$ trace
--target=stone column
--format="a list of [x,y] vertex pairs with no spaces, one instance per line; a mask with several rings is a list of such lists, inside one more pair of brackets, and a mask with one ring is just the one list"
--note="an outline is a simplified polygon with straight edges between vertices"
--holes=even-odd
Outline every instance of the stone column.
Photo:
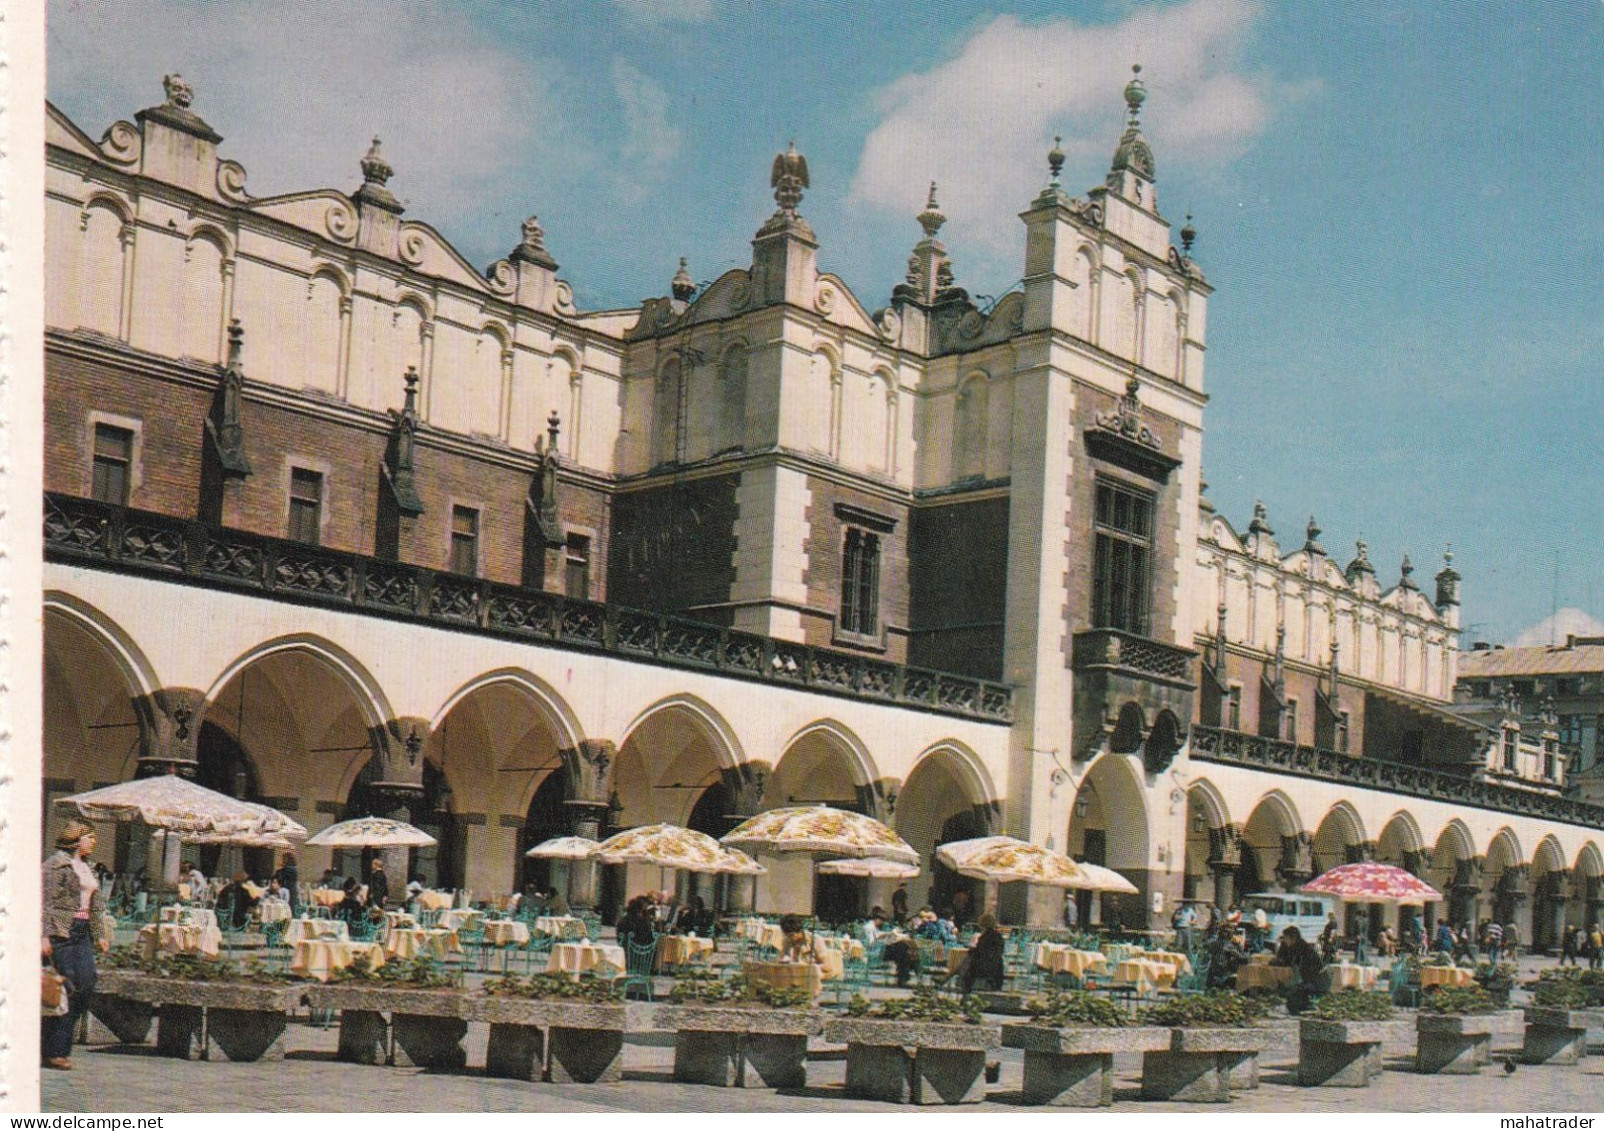
[[1222,911],[1227,910],[1235,899],[1235,884],[1236,874],[1241,864],[1242,844],[1239,831],[1235,825],[1227,825],[1222,827],[1209,829],[1210,851],[1206,864],[1214,876],[1214,906]]
[[[599,840],[611,796],[617,751],[613,743],[603,740],[583,740],[576,746],[559,751],[563,766],[567,796],[565,801],[571,815],[573,835]],[[595,906],[599,897],[598,866],[594,861],[574,861],[569,870],[569,904],[576,909],[588,909]]]
[[1287,891],[1296,891],[1298,887],[1312,879],[1315,873],[1312,851],[1312,837],[1306,831],[1282,836],[1281,857],[1276,873]]
[[[374,730],[380,762],[380,777],[369,786],[378,816],[413,824],[423,793],[423,748],[430,728],[428,719],[414,717],[392,719],[386,726]],[[383,859],[392,901],[402,897],[409,878],[409,848],[398,847],[384,849]],[[365,873],[360,878],[363,883],[368,878]]]
[[135,776],[140,778],[171,772],[193,781],[198,769],[197,743],[206,704],[204,692],[191,688],[163,688],[137,700],[134,705],[140,724],[140,749]]
[[[725,815],[726,833],[761,811],[762,799],[771,769],[766,762],[750,762],[723,772],[722,780],[730,800],[731,812]],[[755,893],[757,877],[748,875],[729,876],[726,888],[727,904],[724,910],[731,914],[749,914],[755,905]]]

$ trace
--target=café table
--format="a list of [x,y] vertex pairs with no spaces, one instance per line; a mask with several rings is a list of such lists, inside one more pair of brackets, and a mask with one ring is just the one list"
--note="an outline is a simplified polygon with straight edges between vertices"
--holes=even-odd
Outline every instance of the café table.
[[315,919],[300,918],[291,920],[286,929],[284,939],[285,943],[292,946],[303,940],[316,939],[349,940],[348,924],[343,920]]
[[403,929],[413,929],[419,926],[415,916],[408,912],[399,910],[388,910],[384,913],[388,930]]
[[1118,983],[1135,986],[1139,993],[1148,994],[1159,988],[1166,988],[1173,985],[1177,976],[1176,966],[1166,962],[1156,962],[1143,957],[1123,959],[1114,967],[1113,980]]
[[218,958],[221,942],[221,933],[214,921],[210,924],[199,922],[165,922],[147,925],[138,931],[137,944],[139,951],[146,960],[152,960],[160,953],[180,955],[196,955],[209,958]]
[[584,921],[574,916],[540,916],[535,919],[533,926],[536,933],[559,939],[573,939],[582,940],[588,937]]
[[359,958],[365,957],[370,970],[375,970],[385,965],[385,955],[380,944],[373,942],[357,942],[334,938],[313,938],[299,940],[295,946],[290,968],[292,974],[326,983],[334,971],[348,967]]
[[1267,963],[1250,963],[1238,969],[1236,977],[1236,988],[1239,992],[1255,989],[1277,988],[1291,984],[1294,972],[1291,967],[1271,965]]
[[963,946],[954,945],[947,948],[946,957],[946,964],[949,975],[954,975],[958,973],[968,955],[971,948]]
[[748,961],[743,966],[743,973],[749,985],[764,985],[775,989],[801,987],[807,990],[811,999],[817,999],[821,992],[824,979],[823,968],[817,963],[796,963]]
[[1106,973],[1108,966],[1108,957],[1099,952],[1076,949],[1068,945],[1044,942],[1037,944],[1033,957],[1033,965],[1052,973],[1064,973],[1083,979],[1087,973]]
[[665,935],[659,939],[658,961],[660,966],[677,966],[699,961],[715,952],[714,940],[690,936]]
[[451,930],[472,929],[479,925],[482,918],[482,913],[472,909],[451,908],[439,912],[438,926]]
[[1189,958],[1184,954],[1179,952],[1159,951],[1149,951],[1140,955],[1141,959],[1157,963],[1169,965],[1174,968],[1177,977],[1191,973],[1192,967]]
[[1474,983],[1474,974],[1471,969],[1455,966],[1434,966],[1422,965],[1419,970],[1421,987],[1440,986],[1464,987]]
[[449,954],[461,952],[454,932],[436,928],[398,928],[390,931],[383,943],[383,950],[388,959],[406,959],[423,956],[445,961]]
[[577,977],[603,964],[614,968],[621,973],[627,968],[623,947],[615,944],[567,942],[554,944],[547,962],[547,973],[564,973]]
[[761,946],[776,950],[782,950],[784,946],[784,935],[778,924],[764,920],[752,918],[743,920],[739,929],[741,936]]
[[1137,958],[1145,956],[1145,948],[1137,944],[1123,943],[1105,945],[1102,951],[1105,955],[1108,961],[1117,963],[1132,958]]
[[1331,990],[1349,989],[1372,990],[1378,986],[1381,972],[1375,967],[1344,962],[1327,966]]
[[485,920],[482,939],[487,946],[522,946],[530,941],[530,930],[528,924],[515,920]]
[[344,895],[343,891],[339,889],[321,888],[314,888],[311,892],[311,902],[317,906],[333,908],[343,901]]
[[292,919],[292,912],[288,903],[282,900],[262,900],[257,907],[257,913],[261,922],[265,925],[276,922],[287,922]]
[[865,958],[866,952],[862,941],[851,937],[835,935],[816,935],[817,942],[826,949],[840,952],[845,959],[860,960]]
[[266,891],[266,888],[259,885],[252,881],[247,880],[242,885],[247,894],[254,899],[260,899]]
[[453,895],[450,891],[426,890],[418,894],[418,905],[422,910],[437,911],[443,911],[451,908],[453,904]]

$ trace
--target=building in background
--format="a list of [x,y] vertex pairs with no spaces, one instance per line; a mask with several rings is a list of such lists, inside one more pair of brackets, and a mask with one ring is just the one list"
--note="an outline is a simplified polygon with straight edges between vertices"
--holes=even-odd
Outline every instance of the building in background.
[[[436,832],[441,845],[409,862],[434,882],[491,892],[547,879],[522,852],[550,836],[670,821],[714,833],[774,805],[824,801],[885,819],[926,858],[913,900],[942,904],[963,881],[932,861],[942,841],[1004,831],[1117,868],[1141,891],[1102,912],[1133,927],[1166,921],[1172,901],[1292,886],[1343,859],[1393,859],[1452,890],[1454,915],[1585,922],[1598,914],[1604,815],[1527,774],[1483,774],[1487,728],[1453,713],[1460,578],[1447,563],[1428,598],[1410,575],[1383,593],[1363,550],[1341,570],[1317,541],[1283,557],[1263,512],[1241,537],[1203,501],[1204,361],[1210,283],[1158,209],[1156,160],[1141,130],[1142,82],[1125,88],[1129,120],[1103,183],[1076,197],[1060,186],[1063,152],[1048,153],[1045,187],[1022,207],[1022,280],[983,306],[960,286],[934,184],[900,284],[876,307],[824,268],[823,241],[801,212],[810,172],[793,146],[768,171],[777,209],[754,232],[751,263],[699,288],[683,260],[664,294],[625,311],[578,311],[537,218],[524,221],[506,257],[480,270],[397,201],[379,141],[360,160],[361,185],[257,198],[176,75],[163,102],[93,137],[52,107],[47,127],[46,797],[168,768],[290,812],[313,830],[355,813],[399,813]],[[812,881],[806,863],[770,860],[771,875],[730,900],[835,915],[886,893]],[[574,902],[609,905],[657,875],[606,869],[598,886],[577,872]],[[1057,920],[1058,893],[1006,893],[1009,916]],[[140,867],[140,844],[118,844],[118,867]]]

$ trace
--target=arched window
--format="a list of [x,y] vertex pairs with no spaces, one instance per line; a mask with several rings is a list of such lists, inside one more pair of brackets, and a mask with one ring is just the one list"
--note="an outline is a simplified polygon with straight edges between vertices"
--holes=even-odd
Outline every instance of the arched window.
[[740,450],[745,448],[748,369],[748,350],[743,344],[734,344],[725,352],[721,372],[719,441],[717,450]]
[[989,388],[985,375],[976,373],[967,378],[959,389],[955,404],[955,416],[953,432],[953,480],[984,477],[986,464],[986,443]]

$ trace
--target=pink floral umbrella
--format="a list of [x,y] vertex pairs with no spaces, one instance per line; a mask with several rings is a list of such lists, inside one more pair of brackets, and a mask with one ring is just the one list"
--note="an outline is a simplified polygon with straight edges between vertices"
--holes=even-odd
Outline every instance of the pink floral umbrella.
[[1299,888],[1304,893],[1332,895],[1347,902],[1366,903],[1421,904],[1440,901],[1444,898],[1442,894],[1401,867],[1377,862],[1366,862],[1341,865],[1326,872]]

